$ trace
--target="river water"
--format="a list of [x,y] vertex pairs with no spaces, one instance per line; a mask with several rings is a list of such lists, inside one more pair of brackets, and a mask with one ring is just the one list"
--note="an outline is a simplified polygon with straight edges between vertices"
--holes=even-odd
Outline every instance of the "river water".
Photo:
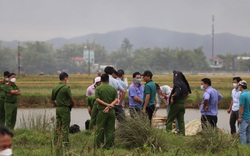
[[[27,109],[29,108],[24,109],[18,108],[16,128],[23,128],[24,123],[27,125],[28,122],[33,122],[38,119],[38,118],[44,120],[47,124],[51,123],[51,118],[56,116],[55,115],[55,108],[49,108],[37,109],[31,108],[33,109]],[[86,108],[73,108],[71,112],[71,125],[73,124],[77,124],[80,126],[81,130],[85,130],[85,121],[90,118],[90,117]],[[218,121],[217,126],[228,131],[230,130],[229,121],[230,115],[225,111],[227,110],[219,110],[218,117]],[[200,111],[197,109],[186,109],[185,118],[185,123],[187,123],[191,121],[196,119],[200,119]],[[166,116],[166,110],[164,109],[159,109],[156,115],[159,116]],[[127,108],[124,112],[128,112]]]

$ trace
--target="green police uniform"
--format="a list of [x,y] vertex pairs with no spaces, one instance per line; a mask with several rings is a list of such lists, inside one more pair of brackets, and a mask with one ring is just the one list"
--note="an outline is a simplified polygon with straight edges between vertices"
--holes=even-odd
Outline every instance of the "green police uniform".
[[17,102],[18,100],[17,96],[19,96],[14,94],[9,94],[11,90],[19,90],[19,88],[15,85],[17,84],[12,83],[10,84],[6,84],[3,88],[5,92],[4,105],[5,117],[6,127],[8,127],[10,129],[14,129],[16,123],[17,111]]
[[171,131],[173,128],[172,123],[173,123],[176,118],[178,122],[179,132],[180,134],[185,135],[185,126],[184,121],[185,107],[185,103],[186,99],[184,98],[178,98],[174,97],[174,104],[173,102],[170,106],[170,110],[169,113],[167,117],[166,126],[166,130]]
[[96,117],[98,113],[97,104],[96,100],[95,95],[90,95],[92,96],[87,97],[87,107],[90,106],[91,108],[91,118],[89,128],[90,130],[93,129],[93,128],[96,124]]
[[[96,122],[97,130],[96,143],[97,147],[100,147],[103,142],[105,148],[109,148],[113,145],[114,141],[115,123],[115,111],[114,109],[110,109],[108,113],[104,113],[103,110],[107,107],[103,105],[99,103],[98,102],[97,109],[98,107],[98,112]],[[109,104],[113,102],[118,97],[116,89],[111,86],[107,83],[103,83],[98,87],[96,88],[95,95],[96,99],[98,98],[103,101]],[[106,143],[104,143],[104,138],[105,136]]]
[[5,82],[3,81],[1,82],[0,83],[0,125],[5,125],[5,116],[4,105],[5,91],[4,92]]
[[[70,88],[66,85],[64,83],[60,82],[59,84],[54,87],[52,91],[51,100],[56,101],[57,104],[56,109],[56,126],[54,138],[54,142],[56,146],[56,147],[61,148],[62,144],[60,143],[66,143],[66,146],[70,147],[69,146],[69,138],[68,140],[70,123],[71,120],[70,109],[71,104],[70,103],[70,99],[72,99],[72,96]],[[61,154],[56,153],[59,155]]]

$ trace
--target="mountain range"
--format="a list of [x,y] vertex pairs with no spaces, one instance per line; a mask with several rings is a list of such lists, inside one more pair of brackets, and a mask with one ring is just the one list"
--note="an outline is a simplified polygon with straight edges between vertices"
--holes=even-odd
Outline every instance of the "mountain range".
[[[95,33],[76,37],[67,39],[63,38],[55,38],[45,41],[46,42],[52,44],[54,48],[59,48],[66,44],[80,44],[87,41],[94,42],[99,44],[105,47],[105,49],[109,52],[116,50],[121,47],[122,42],[126,37],[133,46],[133,49],[142,48],[152,48],[156,47],[161,48],[169,48],[173,49],[178,48],[188,50],[192,50],[196,48],[202,47],[205,54],[210,59],[212,55],[212,38],[211,34],[205,35],[201,35],[193,33],[187,33],[172,31],[164,29],[151,28],[145,27],[136,27],[134,28],[128,28],[123,30],[113,31],[106,33],[101,34]],[[223,55],[228,53],[233,54],[244,54],[242,53],[250,54],[250,37],[245,37],[239,36],[228,33],[215,33],[214,38],[214,55]],[[10,47],[16,47],[18,41],[13,41],[9,42],[5,41],[1,41],[2,45]]]

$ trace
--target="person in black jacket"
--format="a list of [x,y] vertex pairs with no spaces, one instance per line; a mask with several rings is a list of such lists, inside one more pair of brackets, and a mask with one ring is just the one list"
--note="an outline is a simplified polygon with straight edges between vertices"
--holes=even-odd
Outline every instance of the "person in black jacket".
[[179,132],[178,133],[182,135],[185,135],[184,115],[185,113],[185,102],[191,92],[191,90],[189,86],[189,84],[186,79],[182,72],[178,71],[173,71],[174,76],[173,81],[173,88],[171,92],[169,100],[170,106],[170,110],[167,118],[166,129],[167,130],[171,131],[173,129],[172,127],[173,121],[174,123],[175,117],[177,119],[179,128]]

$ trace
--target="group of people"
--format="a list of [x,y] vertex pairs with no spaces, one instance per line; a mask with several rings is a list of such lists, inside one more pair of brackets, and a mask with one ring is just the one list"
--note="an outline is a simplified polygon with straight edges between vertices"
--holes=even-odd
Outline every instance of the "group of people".
[[16,122],[17,112],[17,95],[18,97],[21,93],[18,87],[15,82],[16,82],[16,74],[14,73],[10,73],[9,71],[5,71],[3,74],[3,78],[0,82],[0,125],[5,126],[10,129],[13,130],[15,126]]
[[[118,121],[118,131],[119,129],[119,124],[126,118],[123,107],[124,107],[124,98],[127,91],[128,91],[129,105],[129,111],[131,118],[136,114],[143,115],[147,115],[151,125],[152,119],[162,102],[166,103],[168,105],[167,109],[168,119],[166,128],[170,131],[173,129],[172,124],[176,118],[178,125],[180,134],[185,135],[184,119],[185,107],[185,101],[191,92],[188,82],[182,72],[176,71],[173,72],[174,75],[173,88],[166,85],[160,86],[152,80],[153,76],[151,71],[147,70],[142,74],[138,72],[132,74],[133,81],[128,87],[124,81],[124,71],[120,68],[117,72],[113,67],[107,66],[104,70],[104,74],[95,78],[92,85],[87,88],[86,93],[87,98],[86,100],[88,111],[91,117],[89,129],[95,129],[97,134],[96,141],[97,147],[101,147],[110,148],[113,144],[114,140],[115,122],[116,118]],[[141,83],[143,78],[145,84]],[[155,106],[155,100],[157,104]]]
[[[124,80],[124,71],[120,68],[117,72],[112,66],[108,66],[104,69],[104,73],[95,78],[92,85],[87,88],[86,93],[86,100],[88,111],[91,117],[89,128],[96,130],[96,136],[95,143],[99,148],[103,147],[108,149],[113,146],[114,142],[115,122],[116,118],[120,124],[126,117],[124,110],[124,97],[128,90],[129,106],[129,111],[131,118],[136,114],[147,115],[150,123],[152,122],[152,118],[163,102],[167,105],[167,114],[166,129],[170,131],[173,129],[173,121],[178,125],[178,134],[185,136],[184,116],[185,112],[185,103],[191,92],[190,86],[183,73],[179,71],[173,71],[173,87],[165,85],[161,86],[153,81],[153,75],[151,71],[147,70],[142,74],[138,72],[132,74],[133,81],[128,87]],[[59,76],[60,82],[53,88],[51,96],[52,103],[56,106],[56,125],[54,142],[57,147],[62,147],[64,142],[64,147],[70,147],[68,136],[70,124],[70,112],[75,103],[72,96],[70,88],[67,84],[69,77],[68,73],[62,72]],[[240,142],[243,144],[250,144],[250,93],[247,89],[247,82],[238,77],[233,77],[232,101],[227,112],[231,113],[230,118],[231,135],[236,134],[236,121],[239,125]],[[15,73],[10,73],[6,71],[3,78],[0,82],[0,126],[7,126],[11,131],[15,127],[17,111],[17,96],[21,94],[18,87],[15,83],[16,79]],[[217,90],[213,88],[211,80],[207,78],[202,78],[200,88],[204,91],[202,101],[200,106],[202,129],[209,125],[212,127],[217,127],[218,104],[223,97]],[[0,138],[6,134],[12,137],[13,135],[3,127],[1,129]],[[61,155],[61,148],[58,148],[57,155]],[[143,78],[145,84],[141,83]]]
[[[190,86],[183,73],[179,71],[173,71],[173,87],[166,85],[160,86],[152,80],[153,75],[151,71],[146,71],[142,74],[136,72],[132,74],[133,82],[128,87],[129,109],[130,116],[133,117],[135,113],[140,114],[147,115],[151,124],[152,118],[163,102],[167,105],[167,113],[166,130],[172,131],[173,127],[173,122],[176,122],[176,126],[178,127],[178,133],[181,135],[185,135],[185,124],[184,120],[185,108],[185,103],[191,92]],[[250,93],[247,89],[247,82],[238,77],[234,77],[233,80],[232,101],[227,112],[231,113],[230,118],[231,135],[236,134],[236,121],[239,126],[240,143],[244,144],[250,144]],[[98,114],[103,113],[107,110],[112,110],[113,107],[117,118],[121,120],[125,117],[121,102],[123,101],[126,86],[122,87],[124,75],[119,76],[120,85],[116,81],[117,72],[111,67],[108,67],[103,71],[109,75],[109,82],[105,82],[117,90],[119,94],[123,94],[116,99],[120,102],[112,101],[115,106],[110,106],[106,104],[99,101],[97,97],[94,97],[98,94],[103,94],[99,92],[91,97],[87,97],[87,105],[91,106],[92,110],[96,109],[100,105],[107,106],[100,109],[93,114],[90,111],[91,117],[91,124],[92,122],[91,129],[95,125],[97,129],[97,134],[101,134],[99,138],[103,138],[109,136],[114,133],[114,123],[115,117],[113,114],[112,131],[108,134],[103,134],[110,129],[103,125],[100,126],[100,122],[104,121],[101,115],[98,119]],[[223,97],[217,90],[212,87],[212,81],[208,78],[202,78],[200,87],[203,92],[203,97],[200,105],[199,106],[201,114],[201,120],[202,128],[204,129],[209,126],[213,128],[217,127],[218,116],[218,105]],[[104,140],[97,140],[97,144],[100,145]],[[141,81],[142,77],[145,83],[144,86]],[[110,119],[104,122],[109,123]],[[106,70],[110,68],[110,72]],[[120,109],[116,109],[116,107],[120,107]],[[96,87],[100,85],[99,83]]]
[[[232,100],[228,109],[227,112],[230,113],[230,118],[229,122],[231,130],[231,133],[234,137],[236,134],[236,122],[240,130],[239,131],[240,141],[242,144],[246,144],[250,145],[250,93],[247,89],[247,82],[239,77],[233,77],[233,87],[234,87],[231,93]],[[217,118],[218,112],[218,105],[220,101],[223,97],[218,91],[211,86],[212,83],[210,79],[206,78],[205,78],[201,80],[201,89],[204,90],[203,97],[200,107],[201,115],[202,128],[206,127],[208,122],[211,127],[215,127],[217,126],[218,116]]]
[[247,82],[239,77],[234,77],[233,80],[233,85],[234,89],[232,90],[231,95],[232,99],[229,107],[227,111],[229,114],[230,112],[230,122],[229,120],[231,130],[231,134],[234,135],[236,134],[236,123],[238,123],[239,131],[240,141],[242,144],[246,144],[250,145],[250,93],[247,89]]

